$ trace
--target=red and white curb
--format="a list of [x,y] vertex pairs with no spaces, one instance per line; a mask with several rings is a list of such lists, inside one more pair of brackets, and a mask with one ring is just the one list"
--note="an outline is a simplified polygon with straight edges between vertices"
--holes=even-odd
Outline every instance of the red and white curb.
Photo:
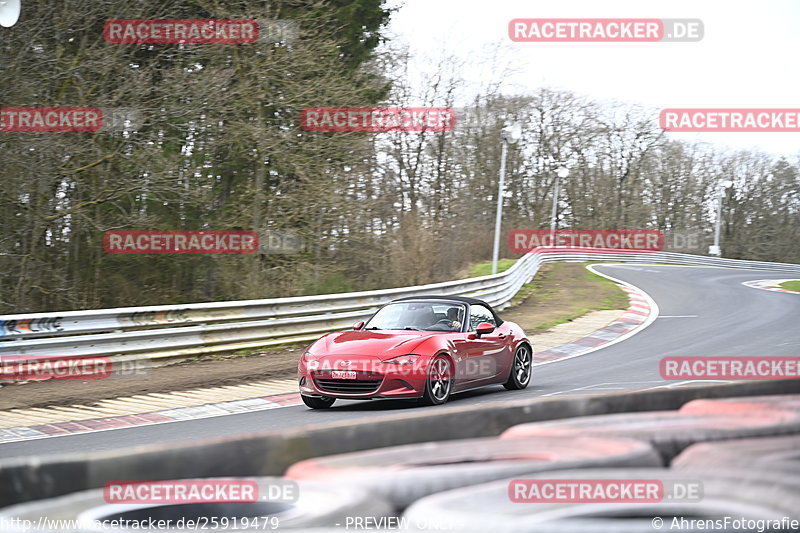
[[658,306],[644,291],[633,285],[597,271],[591,265],[586,268],[596,274],[611,280],[620,285],[629,296],[629,307],[615,322],[586,336],[566,344],[551,348],[534,354],[534,366],[548,364],[584,355],[620,342],[639,332],[651,324],[658,316]]
[[0,443],[4,443],[60,436],[95,432],[149,425],[206,418],[273,409],[303,404],[299,393],[288,393],[256,398],[186,407],[167,410],[120,416],[31,426],[0,429]]
[[[296,392],[218,403],[214,403],[120,416],[0,429],[0,443],[5,443],[105,431],[238,414],[301,405],[300,393]],[[630,306],[615,322],[584,337],[567,344],[534,354],[534,366],[547,364],[587,354],[626,339],[648,326],[658,316],[658,307],[649,296],[635,286],[596,271],[589,265],[588,269],[619,284],[628,293]]]
[[780,279],[776,280],[756,280],[744,282],[741,284],[752,288],[766,290],[776,292],[799,294],[798,292],[782,288],[779,285],[788,281],[800,281],[796,279]]

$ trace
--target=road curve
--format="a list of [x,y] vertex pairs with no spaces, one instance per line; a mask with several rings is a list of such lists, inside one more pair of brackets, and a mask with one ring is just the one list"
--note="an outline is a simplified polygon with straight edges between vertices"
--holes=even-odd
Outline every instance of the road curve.
[[89,453],[153,444],[189,443],[206,438],[229,437],[270,430],[401,414],[408,409],[443,409],[498,402],[526,397],[562,396],[649,388],[677,384],[661,381],[657,363],[663,356],[795,356],[800,354],[800,330],[797,326],[797,318],[800,314],[800,295],[754,290],[741,284],[747,281],[783,275],[771,271],[657,265],[596,265],[598,271],[633,284],[648,293],[658,305],[661,314],[650,326],[627,340],[585,355],[535,368],[532,385],[526,391],[507,391],[498,385],[456,396],[445,406],[421,408],[397,401],[376,401],[366,402],[340,401],[330,411],[312,411],[301,405],[250,413],[11,443],[0,445],[0,458],[42,456],[63,453]]

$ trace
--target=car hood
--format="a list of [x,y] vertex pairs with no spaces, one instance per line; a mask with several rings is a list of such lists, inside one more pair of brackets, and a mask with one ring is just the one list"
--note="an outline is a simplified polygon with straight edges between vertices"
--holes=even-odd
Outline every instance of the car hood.
[[423,341],[433,335],[429,332],[419,331],[348,331],[329,334],[320,339],[310,346],[308,351],[315,356],[356,355],[374,356],[383,360],[402,355],[414,353],[414,349]]

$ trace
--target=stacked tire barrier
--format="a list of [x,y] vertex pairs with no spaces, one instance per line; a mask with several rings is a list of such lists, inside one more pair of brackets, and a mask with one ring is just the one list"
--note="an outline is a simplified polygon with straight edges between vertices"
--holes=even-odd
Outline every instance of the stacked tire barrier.
[[[109,504],[103,489],[88,490],[52,499],[23,504],[0,511],[0,522],[12,523],[12,519],[25,520],[32,524],[41,524],[40,519],[45,517],[51,521],[72,521],[81,525],[74,530],[102,532],[132,530],[114,526],[114,522],[169,521],[173,524],[196,524],[202,527],[186,527],[187,530],[208,529],[240,529],[232,524],[248,523],[247,529],[304,529],[344,522],[348,518],[378,518],[392,515],[392,508],[384,501],[356,488],[340,487],[303,481],[297,484],[298,498],[294,501],[279,498],[251,503],[153,504]],[[282,478],[249,478],[257,484],[262,494],[268,494],[268,488],[283,483]],[[21,533],[29,528],[17,526],[2,530]],[[179,480],[188,483],[202,480]],[[157,529],[185,529],[178,527]]]
[[651,443],[668,462],[687,447],[697,443],[747,437],[771,436],[785,434],[800,433],[800,413],[780,410],[764,409],[751,414],[726,411],[717,413],[700,413],[681,411],[668,411],[616,414],[574,418],[561,421],[532,423],[513,427],[501,435],[501,439],[525,438],[549,436],[618,436],[638,439]]
[[[800,520],[800,394],[785,394],[713,398],[716,390],[741,391],[746,384],[756,391],[765,385],[744,383],[719,386],[698,386],[694,390],[658,390],[657,402],[640,402],[651,409],[664,406],[662,411],[611,413],[607,408],[591,416],[574,416],[558,420],[527,421],[506,427],[497,437],[391,446],[309,459],[293,463],[280,478],[250,478],[260,482],[296,482],[300,488],[298,502],[288,505],[271,502],[237,505],[110,506],[102,501],[102,491],[96,489],[0,509],[0,521],[23,518],[34,522],[42,517],[76,519],[98,518],[183,519],[209,515],[245,517],[267,513],[281,518],[280,529],[317,531],[354,529],[477,532],[652,532],[658,529],[688,531],[793,531],[792,520]],[[656,481],[666,488],[692,483],[701,489],[691,500],[665,490],[659,498],[640,501],[554,501],[519,502],[512,497],[517,483],[549,482],[556,480],[574,484],[590,481],[623,484],[633,481]],[[610,394],[559,400],[555,403],[607,404]],[[796,390],[796,383],[775,382],[772,386],[777,393]],[[535,402],[529,402],[528,420],[539,419]],[[93,531],[88,525],[78,531]]]
[[[704,531],[714,520],[723,525],[723,530],[742,530],[741,525],[753,524],[762,531],[791,530],[791,521],[800,518],[800,416],[800,394],[762,397],[691,401],[676,411],[611,414],[518,425],[501,434],[499,441],[520,441],[521,449],[558,455],[562,450],[588,447],[605,456],[606,464],[590,469],[579,467],[559,468],[559,461],[534,469],[523,461],[517,465],[517,475],[482,485],[471,473],[495,466],[493,454],[482,454],[481,449],[493,447],[490,439],[383,449],[311,460],[297,464],[288,470],[288,476],[297,479],[329,480],[369,490],[388,499],[397,509],[405,509],[406,524],[462,531],[523,532],[587,532],[652,531],[665,521],[688,517],[682,531]],[[658,480],[664,484],[692,482],[702,487],[702,497],[694,501],[669,500],[668,494],[659,502],[549,502],[521,503],[512,501],[510,483],[519,478],[550,480]],[[651,463],[652,457],[630,458],[625,468],[606,468],[619,461],[608,445],[591,441],[594,437],[651,444],[666,468],[630,468],[633,462]],[[441,452],[445,449],[460,450],[462,463],[446,466],[453,455]],[[460,483],[466,486],[449,491],[445,487]],[[438,485],[441,490],[424,497]],[[410,504],[407,496],[416,496]]]
[[[800,488],[776,483],[768,476],[752,476],[736,471],[705,471],[692,473],[665,469],[606,469],[562,471],[530,475],[525,478],[573,481],[590,479],[627,481],[632,480],[658,480],[666,485],[672,482],[684,482],[689,479],[703,487],[703,498],[698,501],[683,502],[667,501],[644,503],[637,502],[607,503],[519,503],[511,500],[508,493],[511,479],[444,492],[419,500],[404,513],[410,524],[430,523],[434,520],[463,532],[473,531],[558,533],[629,532],[645,533],[659,530],[708,531],[708,527],[692,527],[691,522],[679,529],[663,522],[678,518],[710,520],[724,520],[725,515],[759,523],[771,519],[798,518],[797,502],[800,497]],[[766,528],[761,531],[781,531],[777,528]],[[718,528],[729,531],[735,528]]]
[[668,469],[583,469],[538,473],[525,477],[530,479],[593,480],[658,480],[665,485],[693,482],[702,488],[702,496],[687,502],[666,493],[662,501],[609,503],[557,502],[518,503],[509,498],[511,479],[444,492],[420,499],[405,510],[409,523],[423,523],[435,517],[461,531],[524,532],[590,532],[678,530],[683,531],[707,531],[711,522],[717,525],[712,529],[730,531],[793,531],[800,517],[800,435],[797,416],[800,412],[800,395],[773,396],[691,401],[677,411],[605,415],[519,425],[504,432],[500,439],[526,439],[596,435],[631,438],[650,443],[659,451]]
[[286,474],[291,479],[324,481],[358,487],[383,497],[398,510],[402,510],[416,500],[433,493],[511,476],[551,470],[605,466],[661,466],[662,460],[650,445],[641,441],[613,438],[570,437],[519,439],[520,440],[475,439],[428,443],[380,449],[309,460],[293,465]]
[[725,441],[696,444],[686,450],[671,463],[674,468],[700,469],[705,468],[730,468],[734,465],[740,468],[750,468],[758,470],[775,472],[788,477],[796,483],[800,484],[800,436],[790,436],[750,439],[740,439]]

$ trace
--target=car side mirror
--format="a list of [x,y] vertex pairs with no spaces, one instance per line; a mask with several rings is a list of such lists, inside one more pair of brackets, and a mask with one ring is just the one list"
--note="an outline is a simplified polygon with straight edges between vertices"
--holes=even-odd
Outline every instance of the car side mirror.
[[353,330],[361,330],[365,323],[364,321],[359,321],[353,325]]
[[495,326],[489,323],[484,322],[477,325],[476,329],[476,333],[479,338],[482,335],[490,334],[495,330]]

